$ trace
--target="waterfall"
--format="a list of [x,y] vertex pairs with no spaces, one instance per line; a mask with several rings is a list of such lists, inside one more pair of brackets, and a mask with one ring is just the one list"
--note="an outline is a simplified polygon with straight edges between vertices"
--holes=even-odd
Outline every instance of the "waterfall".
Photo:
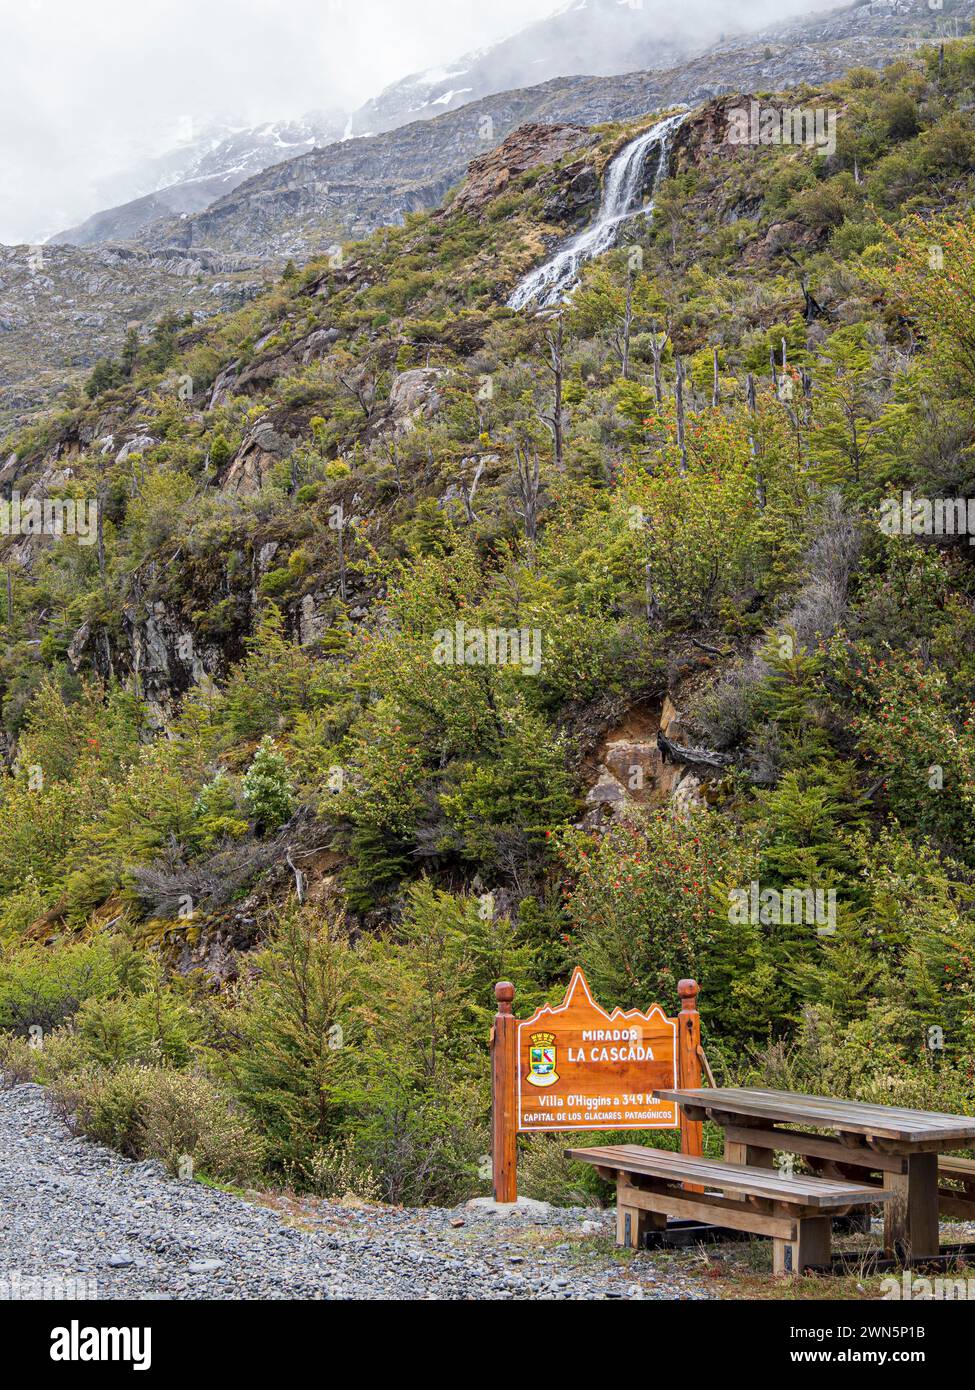
[[[667,170],[672,135],[687,117],[687,112],[665,118],[628,144],[611,162],[606,173],[602,200],[595,222],[571,239],[547,262],[525,276],[508,299],[508,307],[518,310],[534,300],[541,307],[550,307],[563,300],[576,281],[582,264],[602,254],[614,244],[621,224],[638,214],[651,215],[653,210],[653,195]],[[650,202],[643,204],[640,200],[646,159],[652,151],[657,151],[657,163]]]

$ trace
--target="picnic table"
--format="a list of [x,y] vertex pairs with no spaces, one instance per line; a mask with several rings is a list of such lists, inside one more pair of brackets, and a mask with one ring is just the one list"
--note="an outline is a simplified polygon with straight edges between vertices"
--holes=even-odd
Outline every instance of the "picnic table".
[[782,1091],[751,1088],[668,1089],[655,1092],[659,1099],[676,1102],[690,1121],[711,1120],[725,1130],[725,1162],[756,1168],[774,1168],[774,1150],[803,1156],[816,1174],[839,1179],[879,1174],[878,1184],[892,1194],[885,1206],[885,1246],[888,1251],[903,1253],[914,1259],[940,1254],[939,1205],[949,1213],[975,1221],[975,1161],[962,1159],[941,1160],[941,1174],[966,1184],[962,1193],[939,1188],[939,1156],[949,1150],[975,1146],[975,1118],[885,1106]]

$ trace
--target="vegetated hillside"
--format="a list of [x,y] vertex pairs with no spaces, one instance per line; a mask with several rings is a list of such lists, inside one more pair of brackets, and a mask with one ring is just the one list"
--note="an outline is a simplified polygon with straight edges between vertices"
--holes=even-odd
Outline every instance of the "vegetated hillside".
[[[102,545],[12,537],[6,544],[12,595],[0,676],[8,766],[0,803],[0,1023],[8,1072],[51,1080],[82,1128],[132,1153],[195,1154],[202,1169],[239,1181],[260,1171],[330,1194],[351,1190],[411,1202],[452,1199],[483,1186],[487,1104],[486,1036],[495,979],[512,978],[526,1010],[581,964],[604,1004],[674,1006],[680,976],[700,978],[708,1052],[719,1076],[952,1110],[973,1106],[973,554],[965,539],[889,535],[879,524],[886,498],[972,495],[975,43],[964,42],[778,100],[838,110],[837,152],[727,143],[729,111],[751,95],[708,102],[681,127],[653,218],[628,222],[627,243],[592,265],[560,321],[504,308],[517,277],[594,213],[606,160],[644,126],[523,131],[478,163],[452,203],[298,270],[245,308],[100,368],[112,388],[7,440],[6,487],[102,500]],[[559,1198],[590,1179],[564,1167],[558,1142],[527,1148],[524,1190]],[[836,895],[813,922],[741,911],[752,888]],[[518,661],[484,662],[488,630],[526,631]]]

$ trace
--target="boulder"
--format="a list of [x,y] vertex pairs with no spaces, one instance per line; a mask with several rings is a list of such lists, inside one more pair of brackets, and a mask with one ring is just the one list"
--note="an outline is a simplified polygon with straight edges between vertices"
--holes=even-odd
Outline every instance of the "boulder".
[[254,495],[261,491],[270,472],[276,465],[293,452],[293,442],[280,432],[267,420],[257,423],[245,437],[237,453],[228,465],[219,484],[224,490],[244,495]]
[[531,122],[518,127],[497,147],[475,158],[469,165],[467,178],[453,205],[454,209],[468,212],[478,210],[503,192],[513,178],[538,165],[550,165],[572,150],[594,143],[596,137],[585,127],[569,124],[547,124]]
[[239,361],[235,361],[219,373],[212,386],[206,409],[211,410],[225,403],[229,399],[236,381],[240,365]]
[[436,414],[442,403],[442,396],[438,386],[446,373],[445,368],[428,367],[408,370],[397,375],[392,384],[388,406],[388,418],[396,434],[407,434],[421,418],[430,419]]
[[144,435],[138,435],[127,441],[117,453],[115,460],[116,464],[122,463],[132,455],[136,453],[143,455],[159,442],[153,436]]
[[340,331],[335,328],[314,330],[305,340],[302,346],[301,357],[302,364],[305,365],[325,355],[328,351],[341,337]]

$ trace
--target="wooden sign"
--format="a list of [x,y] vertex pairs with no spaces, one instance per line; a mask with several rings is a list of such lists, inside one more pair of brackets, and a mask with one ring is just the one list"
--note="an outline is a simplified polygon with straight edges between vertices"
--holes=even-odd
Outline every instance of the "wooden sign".
[[522,1132],[604,1129],[676,1128],[679,1122],[676,1104],[653,1100],[653,1090],[677,1088],[677,1024],[656,1004],[645,1014],[637,1010],[607,1012],[595,1003],[581,969],[576,969],[561,1005],[545,1005],[518,1026],[517,1129]]
[[578,1130],[630,1130],[680,1127],[682,1152],[702,1153],[702,1125],[689,1122],[674,1103],[655,1099],[654,1091],[700,1087],[700,1021],[697,1005],[699,987],[694,980],[682,980],[678,987],[682,1007],[677,1019],[670,1019],[656,1003],[648,1011],[615,1009],[611,1014],[595,1002],[581,969],[575,969],[561,1005],[544,1005],[526,1021],[513,1017],[514,986],[500,981],[495,988],[498,1010],[492,1030],[492,1149],[494,1193],[499,1204],[517,1200],[517,1134]]

